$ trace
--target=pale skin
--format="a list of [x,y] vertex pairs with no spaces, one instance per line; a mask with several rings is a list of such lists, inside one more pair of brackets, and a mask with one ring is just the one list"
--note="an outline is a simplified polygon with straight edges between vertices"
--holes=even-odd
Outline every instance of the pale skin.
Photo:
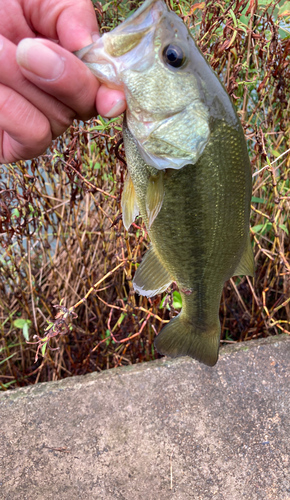
[[91,0],[0,0],[0,164],[37,157],[44,152],[54,138],[62,134],[70,125],[75,118],[86,120],[98,114],[108,117],[116,117],[126,109],[125,95],[120,91],[110,89],[99,83],[89,70],[72,52],[92,43],[99,35],[96,18]]

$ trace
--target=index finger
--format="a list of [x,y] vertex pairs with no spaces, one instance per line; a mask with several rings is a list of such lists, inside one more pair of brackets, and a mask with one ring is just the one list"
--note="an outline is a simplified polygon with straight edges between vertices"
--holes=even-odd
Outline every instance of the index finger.
[[75,51],[83,47],[92,43],[92,34],[98,33],[98,27],[95,12],[91,0],[42,0],[37,2],[34,0],[22,0],[22,6],[25,17],[33,27],[35,31],[44,36],[53,40],[58,40],[63,47],[70,51]]

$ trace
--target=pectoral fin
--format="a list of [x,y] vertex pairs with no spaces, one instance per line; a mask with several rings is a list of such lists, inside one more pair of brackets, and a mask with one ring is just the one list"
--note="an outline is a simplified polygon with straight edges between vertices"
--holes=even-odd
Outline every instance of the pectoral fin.
[[164,175],[162,170],[155,176],[151,176],[148,184],[146,196],[146,209],[148,217],[148,229],[149,229],[157,216],[162,206],[164,195]]
[[121,201],[122,213],[123,223],[127,231],[134,220],[139,213],[139,209],[137,203],[136,195],[133,183],[130,175],[128,172],[124,185]]
[[173,281],[168,272],[163,265],[156,254],[152,246],[146,253],[142,261],[135,274],[133,282],[133,286],[135,290],[141,295],[148,297],[152,297],[159,293],[160,293],[167,289],[168,287]]
[[238,265],[233,274],[233,276],[245,275],[254,277],[254,259],[250,238],[250,236],[248,236],[248,240],[241,259]]

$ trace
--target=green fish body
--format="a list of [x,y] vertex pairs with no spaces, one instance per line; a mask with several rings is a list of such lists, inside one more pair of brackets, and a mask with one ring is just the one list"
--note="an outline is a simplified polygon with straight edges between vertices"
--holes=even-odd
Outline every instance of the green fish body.
[[110,33],[103,36],[97,44],[84,49],[78,54],[101,80],[125,90],[128,106],[123,128],[128,171],[122,198],[123,220],[127,229],[139,212],[145,223],[152,243],[135,274],[133,285],[139,294],[151,297],[166,290],[172,282],[176,282],[181,293],[183,306],[181,312],[165,326],[154,342],[159,353],[173,357],[188,355],[212,367],[217,362],[220,337],[219,306],[224,282],[233,276],[242,274],[253,275],[253,256],[249,236],[249,225],[251,190],[251,169],[242,127],[226,91],[196,46],[189,32],[178,16],[169,11],[162,0],[147,0],[131,17]]

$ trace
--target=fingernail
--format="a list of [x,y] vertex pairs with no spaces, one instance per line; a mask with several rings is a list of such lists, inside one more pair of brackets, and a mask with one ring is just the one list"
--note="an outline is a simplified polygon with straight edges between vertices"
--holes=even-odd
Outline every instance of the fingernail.
[[108,118],[110,118],[118,115],[122,113],[124,110],[126,106],[126,104],[125,100],[121,99],[122,100],[117,101],[114,105],[110,110],[111,111],[107,112],[105,116]]
[[52,81],[58,79],[62,74],[64,70],[64,60],[55,52],[49,48],[40,41],[36,39],[25,38],[21,41],[17,47],[16,58],[19,65],[37,76],[46,80]]

